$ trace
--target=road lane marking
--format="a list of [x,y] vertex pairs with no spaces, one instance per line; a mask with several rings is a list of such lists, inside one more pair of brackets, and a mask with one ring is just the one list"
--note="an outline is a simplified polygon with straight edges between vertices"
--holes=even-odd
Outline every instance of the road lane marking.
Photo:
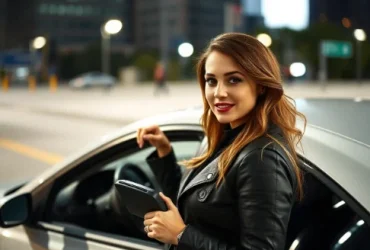
[[0,147],[20,154],[52,165],[57,163],[61,161],[63,157],[57,154],[52,153],[45,151],[26,145],[10,140],[1,138],[0,138]]

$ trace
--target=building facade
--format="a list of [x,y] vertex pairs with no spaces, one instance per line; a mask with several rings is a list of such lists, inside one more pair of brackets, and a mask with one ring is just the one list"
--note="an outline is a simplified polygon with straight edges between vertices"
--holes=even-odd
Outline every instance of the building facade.
[[133,44],[132,13],[132,0],[78,0],[36,0],[36,11],[35,20],[36,26],[35,33],[38,35],[43,35],[55,41],[58,47],[69,49],[77,49],[91,43],[100,41],[101,37],[101,26],[108,20],[114,18],[120,19],[123,23],[123,28],[121,32],[111,38],[114,46]]
[[0,0],[0,52],[5,49],[6,27],[6,16],[7,12],[6,9],[7,1],[5,0]]
[[[5,7],[1,9],[7,13],[0,18],[6,18],[6,22],[0,22],[0,32],[5,33],[5,39],[0,39],[0,46],[27,48],[29,41],[37,36],[45,36],[60,50],[75,50],[82,49],[89,44],[99,42],[101,38],[100,29],[103,23],[112,18],[117,18],[123,21],[123,30],[118,34],[111,37],[113,48],[129,46],[139,48],[153,48],[157,49],[167,45],[170,50],[176,50],[179,44],[186,41],[191,42],[196,49],[202,49],[214,37],[221,33],[228,31],[241,31],[248,32],[253,27],[261,22],[260,7],[261,0],[251,0],[247,1],[235,0],[204,0],[200,1],[192,0],[103,0],[0,0],[0,4]],[[163,37],[169,38],[165,42]]]
[[34,0],[25,1],[19,0],[1,0],[0,3],[0,19],[2,20],[0,23],[0,45],[4,49],[21,49],[29,47],[30,39],[32,38],[35,27],[35,23],[34,14],[35,9]]
[[[135,2],[135,43],[138,48],[161,48],[163,41],[160,37],[164,36],[168,37],[168,46],[171,51],[175,51],[180,43],[185,42],[191,42],[195,48],[203,48],[211,39],[224,31],[225,21],[225,7],[227,3],[235,3],[240,1],[222,0],[204,0],[200,1],[190,0],[139,0]],[[164,22],[164,26],[161,26],[161,20],[168,20]],[[165,14],[163,10],[166,10]]]
[[260,0],[242,0],[241,4],[242,8],[243,24],[243,28],[244,32],[248,33],[253,35],[259,27],[264,26],[264,18],[262,14],[262,1]]
[[80,50],[90,44],[99,42],[101,38],[100,29],[103,23],[112,18],[117,18],[123,21],[123,31],[111,37],[112,43],[112,49],[121,47],[130,46],[140,49],[144,48],[148,49],[152,48],[157,49],[167,46],[170,51],[176,51],[178,46],[183,42],[191,42],[196,49],[202,49],[214,37],[224,32],[233,31],[239,31],[253,33],[253,28],[264,23],[261,13],[261,0],[204,0],[200,1],[194,0],[54,0],[0,0],[0,4],[6,7],[0,9],[6,10],[6,15],[0,15],[0,18],[7,18],[6,22],[1,22],[0,31],[6,34],[6,39],[0,40],[0,46],[15,47],[27,47],[30,40],[37,36],[45,36],[60,50]]
[[133,17],[133,9],[132,0],[31,0],[0,0],[0,48],[9,49],[28,49],[30,41],[37,36],[44,36],[54,43],[59,50],[70,50],[81,49],[92,43],[100,41],[101,37],[100,29],[103,23],[110,19],[115,18],[120,19],[123,23],[123,28],[121,32],[111,38],[113,47],[120,47],[133,44],[134,40]]

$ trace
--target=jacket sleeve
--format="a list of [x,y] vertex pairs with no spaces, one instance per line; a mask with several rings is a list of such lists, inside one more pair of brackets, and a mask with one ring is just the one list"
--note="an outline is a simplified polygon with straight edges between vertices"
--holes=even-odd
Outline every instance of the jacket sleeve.
[[163,193],[167,196],[171,198],[175,205],[176,203],[177,195],[182,175],[181,168],[177,163],[177,159],[173,150],[165,156],[161,158],[158,157],[157,151],[154,151],[146,160],[155,176],[158,182],[162,188]]
[[204,250],[219,249],[230,250],[234,249],[253,250],[280,250],[284,249],[287,227],[294,198],[295,177],[292,174],[292,168],[279,153],[268,148],[260,149],[253,150],[250,154],[243,158],[238,167],[238,171],[236,176],[237,203],[240,220],[240,229],[239,242],[223,242],[209,235],[207,235],[191,225],[188,225],[183,234],[178,245],[178,250],[198,249]]

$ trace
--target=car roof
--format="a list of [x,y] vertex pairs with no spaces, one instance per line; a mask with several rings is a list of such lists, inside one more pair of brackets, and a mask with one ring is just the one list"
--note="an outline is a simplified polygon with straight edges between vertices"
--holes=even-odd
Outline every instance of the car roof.
[[79,75],[76,77],[85,77],[94,75],[98,75],[105,76],[106,74],[102,72],[98,71],[89,71],[91,72],[86,72]]
[[370,100],[363,100],[356,98],[354,99],[297,99],[296,103],[298,110],[305,114],[309,124],[321,127],[334,132],[340,134],[368,145],[370,145]]

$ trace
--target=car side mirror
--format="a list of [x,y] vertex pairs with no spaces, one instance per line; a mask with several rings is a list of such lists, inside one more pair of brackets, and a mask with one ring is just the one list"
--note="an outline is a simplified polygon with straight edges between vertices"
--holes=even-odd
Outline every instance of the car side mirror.
[[31,195],[29,194],[23,194],[14,197],[7,200],[1,204],[0,205],[0,226],[4,228],[12,227],[25,223],[28,219],[30,214],[31,208]]

